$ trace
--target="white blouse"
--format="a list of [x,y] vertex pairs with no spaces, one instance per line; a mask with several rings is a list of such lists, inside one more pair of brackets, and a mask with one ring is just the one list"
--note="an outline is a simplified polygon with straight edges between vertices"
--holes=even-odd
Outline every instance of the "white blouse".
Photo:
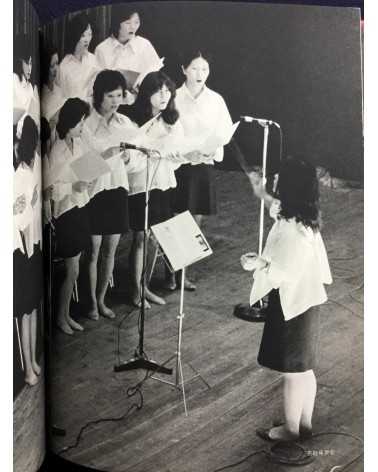
[[250,296],[250,304],[252,305],[266,295],[273,289],[278,289],[285,320],[289,320],[303,313],[313,306],[319,305],[328,300],[324,285],[333,283],[325,247],[320,232],[315,232],[301,223],[297,223],[294,218],[287,220],[281,218],[275,222],[268,235],[262,257],[270,263],[267,268],[259,269],[254,272],[254,279]]
[[[164,191],[177,186],[175,171],[183,162],[189,162],[179,155],[176,157],[170,155],[178,153],[185,132],[179,119],[174,125],[168,125],[159,117],[155,117],[141,127],[139,131],[143,131],[143,137],[141,140],[143,147],[150,149],[158,150],[161,154],[161,158],[153,154],[148,160],[148,169],[149,177],[148,186],[149,190],[158,189]],[[142,171],[129,173],[130,195],[146,192],[147,166]],[[146,155],[143,155],[144,162],[147,162]]]
[[89,52],[83,55],[81,60],[77,59],[73,54],[67,54],[61,62],[59,67],[58,82],[63,94],[65,98],[73,98],[77,97],[87,101],[89,101],[93,93],[93,86],[96,75],[100,70],[95,55]]
[[[210,89],[205,86],[199,96],[196,98],[192,96],[185,83],[177,90],[175,101],[176,106],[180,114],[180,120],[183,126],[186,137],[193,138],[200,136],[204,138],[214,135],[221,137],[228,134],[232,125],[232,120],[226,104],[221,95]],[[216,161],[221,163],[224,154],[223,150],[223,146],[217,149],[212,164]],[[191,163],[195,165],[201,162]]]
[[55,117],[63,105],[65,103],[66,99],[63,94],[62,88],[58,84],[54,83],[52,91],[46,84],[43,85],[41,97],[41,115],[46,118],[48,122]]
[[58,114],[66,99],[60,86],[55,83],[52,90],[45,84],[42,89],[41,100],[41,115],[49,122],[51,134],[50,141],[52,145],[58,138],[56,131],[56,126],[58,119]]
[[22,110],[26,112],[29,108],[31,102],[35,95],[34,89],[31,83],[27,81],[23,75],[22,80],[20,80],[18,75],[14,73],[13,76],[13,108]]
[[81,138],[73,138],[73,154],[64,139],[58,139],[52,147],[49,159],[49,168],[48,170],[50,174],[47,178],[53,187],[52,202],[52,215],[56,218],[75,207],[84,207],[89,201],[89,195],[87,190],[80,192],[73,190],[73,184],[78,181],[72,169],[70,164],[87,152],[87,148]]
[[129,70],[141,73],[148,71],[152,71],[160,69],[159,65],[160,61],[159,57],[150,41],[140,36],[136,36],[125,44],[121,44],[116,38],[110,36],[97,46],[95,53],[99,66],[104,69],[123,70]]
[[[114,113],[109,121],[104,118],[93,108],[89,117],[85,120],[83,137],[88,147],[99,153],[102,153],[112,146],[118,147],[121,142],[127,142],[130,137],[134,136],[137,130],[137,126],[127,117],[118,113]],[[130,161],[126,166],[121,157],[122,153],[116,153],[107,162],[110,166],[111,172],[99,177],[90,191],[90,198],[104,190],[115,189],[121,187],[129,191],[129,186],[128,173],[143,170],[146,164],[140,152],[129,151],[130,155]]]
[[[22,163],[18,167],[14,174],[14,203],[21,196],[25,197],[26,206],[22,213],[14,216],[14,250],[19,249],[24,252],[21,238],[20,231],[23,233],[27,252],[29,257],[31,257],[36,244],[42,245],[42,200],[41,196],[42,178],[42,174],[41,159],[37,152],[35,155],[34,164],[32,169]],[[35,189],[37,193],[37,199],[32,207],[32,202]]]

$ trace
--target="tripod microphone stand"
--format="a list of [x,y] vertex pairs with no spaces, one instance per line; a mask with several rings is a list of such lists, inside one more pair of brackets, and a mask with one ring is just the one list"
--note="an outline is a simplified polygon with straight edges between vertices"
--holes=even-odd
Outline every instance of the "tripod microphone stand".
[[126,362],[119,365],[114,365],[114,371],[119,372],[137,369],[143,369],[149,371],[170,375],[172,374],[172,369],[168,368],[153,361],[148,358],[144,350],[144,328],[145,320],[146,298],[146,281],[147,259],[148,252],[147,249],[148,230],[149,207],[149,198],[150,194],[149,185],[149,164],[150,152],[145,151],[147,161],[146,166],[146,179],[145,202],[145,216],[144,223],[143,246],[143,259],[141,283],[141,304],[140,311],[139,334],[139,339],[138,346],[135,351],[133,358]]

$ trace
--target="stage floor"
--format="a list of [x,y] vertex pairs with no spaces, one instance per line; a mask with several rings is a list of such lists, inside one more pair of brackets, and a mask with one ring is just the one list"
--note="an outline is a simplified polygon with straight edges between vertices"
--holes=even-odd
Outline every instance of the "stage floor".
[[[93,425],[84,432],[79,446],[62,455],[65,459],[110,472],[209,472],[239,461],[254,451],[268,450],[270,445],[255,436],[255,428],[270,425],[273,418],[280,414],[281,398],[280,374],[259,367],[256,360],[263,325],[244,322],[232,316],[234,304],[248,301],[252,276],[240,268],[239,258],[244,252],[257,250],[259,202],[254,197],[247,178],[241,173],[216,171],[219,208],[217,216],[206,219],[203,230],[214,252],[212,256],[194,266],[190,272],[198,286],[197,292],[185,294],[182,358],[189,417],[185,416],[181,392],[151,378],[142,385],[144,404],[140,411],[132,410],[124,420]],[[324,225],[322,233],[328,250],[334,281],[328,289],[329,300],[322,308],[322,336],[318,376],[318,393],[314,418],[314,431],[350,433],[363,438],[363,190],[338,191],[322,188],[321,202]],[[71,337],[57,333],[54,341],[53,404],[53,423],[68,430],[66,438],[54,438],[55,451],[74,443],[82,426],[93,420],[121,417],[139,398],[128,398],[127,389],[144,378],[144,371],[113,373],[113,367],[117,362],[117,329],[124,316],[129,313],[119,330],[121,362],[133,356],[137,344],[138,314],[120,292],[127,288],[127,268],[130,240],[130,236],[122,239],[118,252],[115,274],[116,287],[109,300],[118,316],[115,320],[90,321],[80,317],[86,330]],[[145,327],[145,350],[149,357],[161,363],[174,354],[176,347],[177,317],[179,306],[179,291],[171,294],[161,291],[167,298],[167,306],[155,306],[147,311]],[[338,465],[350,464],[345,470],[359,472],[363,469],[362,446],[357,440],[345,436],[323,435],[304,442],[302,446],[316,456],[314,464],[301,467],[307,472],[328,471]],[[270,463],[263,454],[257,454],[233,469],[239,471],[273,472],[292,470],[288,467]],[[161,262],[155,272],[155,282],[164,276]],[[272,224],[267,217],[266,229]]]

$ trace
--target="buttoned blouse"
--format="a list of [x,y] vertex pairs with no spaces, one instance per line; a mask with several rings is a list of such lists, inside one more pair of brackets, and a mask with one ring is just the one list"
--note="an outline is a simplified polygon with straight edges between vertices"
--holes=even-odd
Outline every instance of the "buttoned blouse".
[[55,218],[59,218],[61,215],[75,207],[82,208],[89,202],[89,195],[87,190],[80,192],[73,190],[73,184],[78,180],[71,167],[71,163],[86,153],[87,149],[81,138],[73,138],[73,153],[68,147],[65,139],[58,139],[52,147],[49,159],[49,172],[55,177],[47,177],[53,186],[52,200],[53,202],[52,209],[52,213]]
[[[187,162],[183,157],[171,158],[171,154],[179,152],[181,143],[185,132],[179,119],[172,125],[167,125],[161,117],[157,117],[152,119],[141,127],[144,133],[142,144],[145,148],[158,150],[162,154],[160,158],[153,154],[148,159],[148,169],[149,179],[148,186],[149,190],[158,189],[164,191],[177,186],[175,171],[181,164],[181,162]],[[136,172],[129,173],[130,195],[141,193],[146,191],[147,166],[142,171]],[[145,154],[142,158],[147,162]]]
[[[229,133],[232,124],[232,120],[225,102],[221,95],[205,86],[197,98],[192,96],[185,83],[177,90],[175,102],[180,115],[180,120],[184,129],[185,137],[193,138],[200,136],[205,139],[211,135],[222,136]],[[223,160],[223,145],[217,149],[212,164],[215,161],[219,162]],[[199,164],[198,162],[191,164],[193,165]]]
[[158,70],[160,62],[159,57],[149,40],[140,36],[136,36],[125,44],[121,44],[116,38],[110,36],[97,46],[95,53],[100,67],[105,69],[122,70],[129,70],[141,73],[148,71]]
[[323,303],[327,300],[327,295],[323,284],[333,283],[325,247],[320,232],[305,226],[301,223],[296,222],[294,217],[288,220],[281,218],[275,222],[268,235],[262,257],[270,263],[266,268],[255,270],[250,299],[251,306],[274,289],[278,289],[282,308],[285,320],[289,320],[302,314],[310,308]]
[[90,99],[93,94],[93,86],[96,75],[100,70],[95,55],[89,52],[83,55],[81,60],[77,59],[73,54],[67,54],[59,65],[58,83],[62,90],[63,96],[66,98],[80,98],[83,100],[90,101]]
[[[104,118],[93,108],[90,115],[86,120],[84,126],[83,138],[88,146],[98,153],[102,153],[109,148],[113,146],[118,147],[122,141],[127,142],[128,138],[135,135],[137,127],[130,119],[125,116],[118,113],[114,113],[109,121]],[[129,191],[129,186],[128,173],[142,170],[145,166],[145,161],[142,157],[141,153],[133,151],[129,151],[130,155],[130,161],[126,166],[121,158],[122,153],[117,153],[107,162],[110,166],[111,172],[99,177],[90,191],[91,198],[101,191],[115,189],[121,187]]]

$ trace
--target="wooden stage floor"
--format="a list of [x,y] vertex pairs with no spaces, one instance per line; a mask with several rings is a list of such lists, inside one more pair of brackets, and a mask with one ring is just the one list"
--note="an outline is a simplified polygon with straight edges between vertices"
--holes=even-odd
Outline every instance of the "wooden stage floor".
[[[185,294],[185,311],[182,354],[184,378],[188,380],[195,374],[200,375],[185,384],[189,414],[185,417],[181,393],[162,383],[149,379],[142,387],[144,402],[143,408],[132,412],[123,421],[100,423],[87,428],[78,447],[62,455],[65,459],[110,472],[209,472],[239,461],[253,452],[270,448],[265,442],[254,435],[258,426],[269,426],[272,418],[280,413],[281,400],[280,375],[260,367],[256,360],[263,325],[244,322],[231,316],[235,303],[248,301],[251,276],[240,268],[239,258],[242,253],[257,249],[259,203],[253,196],[248,180],[242,173],[216,171],[219,207],[217,216],[206,219],[204,231],[214,251],[212,256],[194,266],[191,272],[198,285],[197,292]],[[322,188],[323,232],[335,282],[328,288],[329,300],[322,308],[322,336],[318,371],[318,393],[314,418],[314,432],[334,432],[349,433],[362,437],[363,431],[363,190],[339,191]],[[73,443],[83,425],[92,420],[122,416],[138,398],[128,398],[126,391],[144,377],[144,371],[113,373],[113,366],[118,362],[116,351],[117,329],[123,316],[132,312],[124,321],[120,330],[120,357],[123,362],[131,357],[137,344],[137,326],[138,314],[117,291],[127,287],[126,271],[130,240],[128,236],[121,241],[117,256],[116,291],[110,295],[110,302],[118,315],[116,320],[91,321],[81,318],[86,330],[71,337],[56,332],[53,381],[54,423],[68,430],[66,438],[54,438],[55,451]],[[358,441],[347,436],[323,435],[304,442],[302,446],[316,457],[314,462],[299,469],[308,472],[330,471],[334,466],[349,464],[345,471],[361,472],[363,468],[362,447]],[[147,310],[145,328],[145,352],[154,360],[162,362],[175,353],[179,292],[167,295],[167,305]],[[270,463],[262,453],[229,470],[265,472],[290,471],[291,467]],[[162,278],[163,271],[160,263],[155,273],[157,279]]]

